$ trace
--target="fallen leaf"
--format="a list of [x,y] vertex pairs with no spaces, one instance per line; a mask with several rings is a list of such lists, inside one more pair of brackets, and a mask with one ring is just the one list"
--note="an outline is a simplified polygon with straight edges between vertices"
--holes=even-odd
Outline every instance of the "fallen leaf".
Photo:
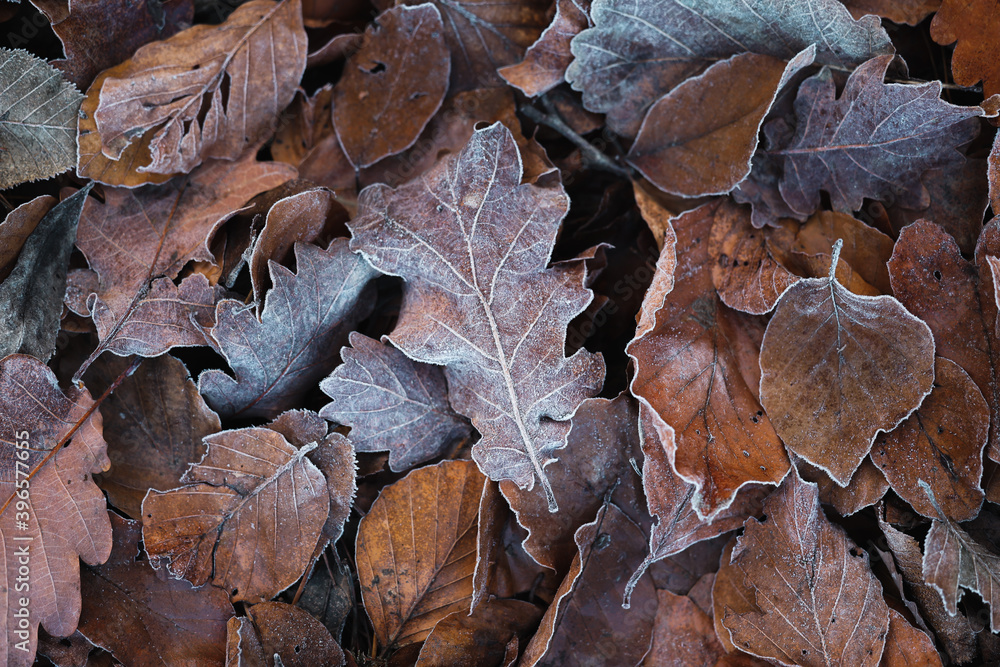
[[859,19],[866,15],[877,15],[897,23],[915,26],[930,14],[936,11],[941,7],[942,0],[842,0],[855,18]]
[[142,523],[122,518],[109,512],[114,538],[114,545],[107,563],[83,568],[81,575],[81,591],[83,603],[80,631],[88,640],[133,664],[166,666],[182,664],[223,665],[227,621],[235,614],[226,593],[214,587],[195,589],[188,582],[158,578],[146,561],[140,546]]
[[865,458],[855,472],[847,486],[842,487],[824,471],[793,455],[793,462],[802,479],[817,485],[821,503],[833,506],[839,514],[846,517],[857,513],[862,509],[876,504],[884,497],[890,486],[885,476],[873,462],[871,456]]
[[997,58],[1000,53],[995,48],[991,30],[1000,18],[997,5],[987,0],[943,0],[930,25],[930,35],[935,42],[942,45],[956,44],[951,60],[951,73],[954,81],[961,86],[972,86],[982,81],[983,95],[987,97],[1000,92],[1000,71]]
[[[796,127],[787,144],[769,149],[771,159],[783,160],[784,172],[780,184],[780,194],[797,216],[806,217],[819,208],[821,190],[828,192],[834,210],[846,212],[862,209],[864,197],[886,201],[904,198],[917,202],[930,202],[919,177],[929,169],[953,169],[965,161],[957,147],[970,141],[979,133],[979,123],[974,117],[985,115],[981,107],[961,107],[940,100],[941,85],[938,81],[915,85],[883,83],[886,71],[893,60],[893,56],[880,56],[869,61],[852,72],[839,98],[829,67],[800,85],[795,103]],[[817,114],[826,118],[822,123],[808,122]]]
[[64,80],[58,70],[25,50],[1,48],[0,53],[0,144],[5,149],[0,152],[0,191],[21,183],[48,178],[68,170],[76,163],[75,131],[77,114],[83,97],[74,85]]
[[656,239],[660,251],[654,269],[652,280],[642,299],[637,319],[635,338],[642,336],[655,326],[655,313],[662,308],[666,297],[674,288],[677,263],[676,245],[677,237],[671,222],[674,216],[642,188],[634,183],[633,189],[636,202],[642,216]]
[[671,465],[680,477],[697,487],[691,501],[699,517],[711,518],[730,505],[741,487],[752,482],[778,484],[790,467],[784,448],[757,399],[758,369],[757,352],[764,325],[763,321],[729,309],[718,299],[712,280],[712,258],[709,252],[709,238],[713,217],[721,203],[713,201],[672,220],[677,236],[677,264],[674,290],[667,294],[650,330],[636,337],[626,348],[637,369],[630,388],[633,394],[655,414],[658,429],[673,428],[674,438],[659,434]]
[[[890,296],[855,296],[832,277],[800,280],[783,294],[768,325],[760,349],[760,400],[786,447],[830,475],[839,484],[845,487],[869,451],[878,431],[891,431],[920,405],[933,386],[934,341],[929,327]],[[832,265],[836,267],[840,244],[836,245]]]
[[150,136],[151,163],[138,170],[164,174],[188,172],[208,158],[237,159],[249,148],[273,133],[279,113],[291,100],[305,67],[306,45],[299,0],[253,0],[237,8],[220,26],[196,25],[165,40],[142,46],[131,59],[114,69],[114,75],[103,80],[100,90],[100,103],[94,114],[104,155],[119,160],[127,147],[141,137]]
[[381,648],[400,647],[425,640],[439,621],[453,612],[468,613],[476,551],[476,518],[483,478],[473,461],[452,460],[417,469],[383,490],[369,512],[360,522],[357,540],[357,568],[365,607]]
[[22,246],[13,270],[0,285],[0,358],[17,353],[30,355],[47,362],[56,351],[56,339],[59,331],[69,259],[73,249],[82,208],[92,186],[88,185],[55,206],[39,221]]
[[357,450],[363,452],[389,451],[389,469],[400,473],[446,453],[446,448],[471,436],[471,429],[467,421],[455,413],[448,403],[448,390],[443,371],[438,367],[413,361],[394,347],[371,339],[353,331],[349,336],[350,346],[341,350],[343,362],[330,376],[321,382],[320,387],[332,400],[320,413],[326,419],[351,427],[351,440]]
[[883,667],[938,667],[943,664],[931,638],[920,630],[909,624],[902,614],[891,608],[889,614],[890,618],[889,629],[881,662],[879,664]]
[[41,195],[11,210],[0,224],[0,281],[6,279],[14,267],[15,262],[24,244],[35,228],[45,216],[58,202],[56,198],[49,195]]
[[939,356],[935,361],[934,388],[916,411],[889,433],[879,437],[871,451],[871,459],[881,470],[896,493],[922,515],[935,519],[937,512],[920,485],[929,484],[944,514],[955,521],[964,521],[977,517],[984,498],[980,483],[983,470],[983,450],[986,445],[990,418],[989,407],[975,384],[959,365]]
[[[712,65],[702,73],[683,82],[653,104],[646,115],[627,157],[628,161],[661,190],[672,194],[689,197],[728,193],[748,176],[751,169],[751,159],[756,149],[759,130],[778,93],[798,71],[812,64],[816,51],[815,45],[811,45],[786,62],[768,55],[742,53]],[[689,113],[688,109],[702,109],[703,113]]]
[[354,609],[354,576],[349,566],[338,558],[324,558],[315,567],[311,576],[305,586],[302,595],[297,604],[324,625],[334,637],[340,637],[347,619]]
[[349,251],[347,239],[336,239],[326,250],[310,244],[295,243],[297,274],[274,262],[268,263],[274,288],[269,292],[260,320],[242,301],[231,299],[220,301],[216,308],[216,324],[209,332],[236,377],[216,369],[207,370],[199,376],[199,390],[209,403],[224,419],[238,415],[272,417],[298,403],[302,396],[336,364],[340,347],[355,324],[366,316],[372,308],[370,279],[376,275],[365,260]]
[[[995,260],[991,262],[990,257],[1000,257],[1000,220],[991,220],[984,228],[978,240],[975,251],[975,264],[978,271],[978,284],[979,306],[982,312],[982,319],[986,334],[992,368],[993,383],[990,391],[983,393],[991,407],[990,438],[986,454],[995,461],[1000,461],[1000,353],[1000,311],[996,302],[1000,296],[994,271]],[[976,377],[981,378],[986,374],[980,369],[976,369]],[[1000,483],[996,488],[1000,492]],[[984,487],[988,486],[984,479]]]
[[574,59],[565,76],[574,89],[583,92],[584,105],[591,111],[608,114],[608,127],[624,136],[635,136],[650,104],[689,77],[697,75],[714,62],[746,51],[787,60],[811,44],[817,44],[816,62],[850,68],[876,55],[893,52],[888,36],[874,17],[855,21],[840,2],[829,0],[753,2],[734,5],[726,2],[695,2],[675,0],[635,4],[629,0],[595,0],[590,13],[595,26],[578,34],[571,43]]
[[743,582],[737,574],[731,583],[744,589],[748,598],[756,600],[757,610],[739,611],[727,608],[721,624],[730,632],[733,643],[746,652],[768,659],[796,665],[879,665],[889,627],[888,607],[882,598],[882,588],[870,569],[867,552],[855,546],[843,530],[826,519],[819,504],[817,486],[801,480],[794,472],[764,504],[765,520],[748,519],[742,536],[737,539],[731,562],[724,560],[720,571],[742,572]]
[[[102,405],[101,412],[104,421],[111,469],[99,475],[97,480],[115,508],[136,519],[142,518],[141,503],[148,489],[171,489],[180,486],[180,480],[190,464],[198,462],[205,453],[203,438],[221,430],[220,419],[205,404],[182,362],[168,355],[143,361],[132,376],[128,377]],[[111,356],[92,366],[84,379],[95,392],[104,390],[130,364],[124,359]]]
[[226,646],[226,665],[232,667],[312,667],[319,665],[338,667],[345,664],[345,657],[341,648],[322,624],[306,612],[292,605],[279,602],[264,602],[248,608],[246,617],[233,617],[228,624],[228,636]]
[[632,609],[623,609],[624,582],[637,565],[646,541],[642,529],[613,503],[601,508],[594,520],[580,527],[574,535],[578,553],[569,572],[558,589],[555,599],[544,615],[539,629],[528,644],[519,664],[525,667],[572,664],[587,667],[602,665],[638,665],[650,647],[658,605],[657,595],[649,575],[644,576],[634,591]]
[[[9,355],[0,360],[0,440],[4,445],[6,466],[0,488],[3,509],[0,513],[0,538],[8,545],[0,580],[0,603],[5,611],[5,630],[0,641],[0,654],[7,666],[27,666],[33,663],[39,623],[53,636],[67,636],[75,630],[80,614],[79,559],[92,566],[107,560],[112,548],[112,532],[103,495],[90,476],[107,469],[108,462],[100,415],[94,413],[96,405],[85,390],[67,396],[60,390],[54,373],[42,362],[27,355]],[[27,581],[18,567],[28,567]]]
[[558,508],[544,469],[565,442],[570,418],[582,400],[598,391],[604,376],[603,359],[582,349],[567,359],[562,351],[566,328],[572,318],[584,310],[593,296],[584,286],[586,269],[582,262],[546,267],[559,224],[569,204],[561,187],[549,189],[520,183],[522,172],[517,148],[509,130],[497,123],[476,132],[462,153],[442,161],[420,180],[396,189],[375,185],[362,192],[358,216],[351,224],[351,248],[362,253],[379,271],[405,278],[408,291],[391,342],[414,360],[445,365],[452,407],[470,417],[483,438],[473,446],[473,457],[490,479],[509,479],[525,489],[540,482],[553,512]]
[[491,600],[478,607],[470,614],[464,610],[451,613],[436,624],[422,646],[415,667],[448,667],[461,664],[500,665],[506,653],[508,642],[513,639],[521,646],[527,642],[542,616],[542,611],[531,603],[518,600]]
[[333,90],[333,122],[343,150],[356,168],[368,167],[384,157],[402,152],[414,143],[430,119],[439,109],[447,91],[451,61],[446,47],[441,14],[435,5],[428,3],[414,7],[399,6],[382,13],[366,31],[358,51],[348,58],[341,78]]
[[518,63],[499,68],[498,73],[505,81],[530,97],[535,97],[547,92],[564,81],[566,70],[573,58],[570,48],[570,43],[573,37],[590,26],[589,13],[592,0],[556,0],[555,13],[550,24],[527,50],[522,61]]
[[228,591],[233,601],[267,601],[298,580],[308,565],[329,513],[329,496],[325,479],[319,469],[304,456],[317,445],[295,448],[280,433],[264,428],[246,428],[217,433],[203,438],[208,450],[202,460],[192,465],[180,480],[186,485],[167,491],[150,490],[143,501],[143,541],[152,565],[165,568],[172,577],[186,579],[197,587],[209,582]]

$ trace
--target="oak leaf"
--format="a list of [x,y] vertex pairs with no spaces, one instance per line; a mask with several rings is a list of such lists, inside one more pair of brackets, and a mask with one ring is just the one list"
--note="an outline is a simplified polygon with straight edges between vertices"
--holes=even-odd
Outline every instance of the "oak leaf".
[[453,612],[467,613],[472,592],[472,577],[476,559],[477,513],[483,478],[473,461],[452,460],[415,470],[383,490],[359,525],[356,547],[358,572],[364,604],[380,647],[400,647],[425,640],[436,624]]
[[[786,447],[830,475],[839,484],[845,487],[869,451],[878,431],[891,431],[920,405],[932,387],[934,376],[934,341],[929,327],[890,296],[871,297],[852,294],[833,277],[803,279],[784,292],[765,331],[760,350],[760,400]],[[837,265],[840,243],[834,248],[833,267]]]
[[413,7],[401,6],[383,12],[367,30],[357,51],[347,59],[343,75],[333,90],[333,121],[341,147],[356,168],[368,167],[386,156],[397,154],[410,147],[439,108],[447,92],[451,60],[446,46],[441,15],[436,5],[428,3]]
[[319,387],[333,400],[319,413],[326,419],[351,427],[351,441],[357,450],[363,452],[389,451],[389,469],[400,472],[444,454],[448,446],[471,436],[471,429],[467,421],[455,413],[447,402],[448,390],[443,371],[438,367],[413,361],[392,346],[371,339],[353,331],[349,336],[350,346],[340,350],[343,362]]
[[[79,558],[94,566],[107,560],[112,548],[112,532],[103,495],[90,476],[109,468],[100,414],[95,414],[96,405],[85,390],[68,396],[60,390],[54,373],[42,362],[27,355],[10,355],[0,360],[0,438],[5,452],[0,487],[0,538],[9,546],[0,575],[0,606],[4,611],[4,629],[0,643],[0,655],[7,666],[32,665],[39,622],[53,636],[67,636],[76,628],[80,613]],[[28,605],[18,604],[25,591],[15,591],[19,566],[13,545],[28,547]],[[28,610],[28,625],[19,627],[16,612],[23,607]]]
[[216,323],[209,333],[235,375],[214,368],[199,375],[199,389],[211,406],[225,418],[237,415],[273,417],[287,408],[296,406],[304,393],[336,363],[339,349],[354,325],[368,314],[372,307],[370,279],[376,274],[364,259],[350,252],[346,239],[335,239],[328,249],[298,242],[295,247],[297,274],[274,262],[269,263],[273,287],[268,294],[260,320],[242,301],[231,299],[220,301],[216,308]]
[[229,592],[233,601],[267,601],[298,580],[308,566],[331,507],[326,481],[318,468],[304,456],[318,445],[314,443],[297,449],[278,432],[258,427],[219,432],[203,439],[208,448],[202,460],[192,465],[180,480],[186,485],[167,491],[150,490],[143,501],[143,541],[152,565],[165,568],[172,577],[186,579],[198,587],[210,581]]
[[995,3],[985,0],[943,0],[930,25],[930,35],[936,43],[946,45],[956,43],[951,62],[951,71],[955,82],[964,86],[971,86],[982,81],[984,97],[1000,93],[1000,67],[998,61],[999,54],[992,32],[1000,18],[1000,11]]
[[452,406],[470,418],[483,437],[473,448],[473,457],[490,479],[509,479],[525,489],[541,483],[551,511],[557,511],[556,502],[544,469],[564,444],[571,417],[583,399],[597,392],[604,377],[603,357],[580,350],[567,359],[564,355],[565,330],[571,319],[584,310],[593,296],[584,286],[586,268],[582,262],[564,263],[547,269],[553,241],[569,203],[562,189],[520,184],[522,172],[518,149],[509,130],[498,123],[476,132],[459,156],[449,156],[419,180],[395,189],[380,185],[368,187],[359,200],[359,215],[349,226],[352,232],[351,248],[362,253],[380,272],[402,276],[408,285],[399,321],[389,340],[412,359],[445,366]]
[[[855,21],[837,0],[810,0],[798,3],[792,0],[758,0],[736,4],[720,1],[663,0],[639,3],[628,0],[595,0],[590,13],[595,26],[576,35],[571,44],[575,58],[565,76],[575,89],[584,92],[584,104],[589,110],[608,114],[607,123],[613,131],[634,137],[650,104],[689,77],[699,74],[714,62],[747,52],[788,60],[813,43],[817,45],[816,62],[850,68],[876,55],[893,52],[889,38],[874,16]],[[702,113],[700,107],[690,113]]]
[[743,588],[758,609],[741,612],[726,608],[722,621],[734,644],[742,650],[767,659],[795,665],[879,665],[889,627],[889,611],[882,597],[882,587],[869,568],[867,552],[854,545],[843,530],[826,519],[819,504],[817,488],[792,473],[764,504],[766,520],[748,519],[742,536],[738,538],[731,561],[724,561],[721,570],[742,573],[743,581],[737,574],[733,584]]
[[80,631],[89,641],[132,663],[163,667],[180,664],[223,665],[227,621],[235,614],[227,594],[218,588],[208,587],[197,590],[185,581],[159,578],[147,563],[140,546],[142,525],[109,512],[115,544],[106,563],[83,568],[81,575],[81,590],[83,602]]
[[719,299],[712,281],[712,258],[709,252],[709,239],[713,216],[722,204],[719,200],[690,211],[672,221],[677,237],[676,283],[655,314],[654,326],[631,341],[626,349],[635,364],[636,371],[630,391],[650,409],[658,430],[674,429],[673,438],[659,434],[673,469],[686,481],[697,487],[691,502],[699,516],[711,518],[730,505],[740,487],[753,482],[777,484],[790,469],[783,445],[757,399],[759,342],[765,328],[762,320],[728,309]]
[[44,61],[23,50],[0,48],[0,145],[5,149],[0,152],[0,191],[21,183],[48,178],[71,168],[76,161],[75,133],[77,116],[83,97],[74,85],[64,80],[60,72]]
[[129,145],[149,138],[150,164],[137,167],[139,171],[163,174],[186,173],[209,158],[237,159],[248,148],[265,139],[274,129],[279,113],[291,100],[305,67],[306,43],[299,0],[253,0],[237,8],[222,25],[197,25],[162,41],[145,45],[101,83],[99,104],[94,114],[103,155],[118,160]]

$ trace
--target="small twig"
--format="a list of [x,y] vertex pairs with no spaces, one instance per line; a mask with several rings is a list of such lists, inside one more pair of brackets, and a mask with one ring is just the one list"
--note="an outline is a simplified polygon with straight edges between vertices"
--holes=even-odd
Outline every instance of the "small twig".
[[531,106],[525,106],[520,109],[525,116],[534,122],[551,128],[578,147],[590,165],[595,168],[614,174],[628,180],[631,176],[628,170],[615,163],[606,155],[591,144],[571,128],[557,114],[545,113]]

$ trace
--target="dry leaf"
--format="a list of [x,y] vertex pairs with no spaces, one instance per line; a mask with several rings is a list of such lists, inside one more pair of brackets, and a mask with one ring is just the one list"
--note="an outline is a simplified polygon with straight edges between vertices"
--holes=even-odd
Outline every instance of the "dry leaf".
[[359,526],[357,541],[357,567],[365,607],[381,648],[400,647],[424,640],[439,621],[453,612],[468,613],[476,551],[476,518],[483,478],[472,461],[452,460],[415,470],[399,481],[385,488]]
[[672,220],[677,236],[676,284],[656,313],[654,327],[634,339],[626,350],[637,368],[630,391],[653,411],[658,430],[674,429],[674,438],[659,434],[675,472],[697,488],[691,501],[698,516],[711,518],[731,504],[741,486],[755,482],[777,484],[789,470],[789,461],[779,438],[757,400],[758,369],[757,352],[764,325],[763,321],[729,309],[718,299],[712,280],[712,258],[709,252],[709,238],[713,217],[721,202],[709,203]]
[[330,502],[324,475],[305,456],[316,444],[297,449],[277,432],[263,428],[248,428],[221,432],[204,438],[208,450],[202,460],[192,465],[180,480],[187,485],[168,491],[150,490],[143,502],[143,541],[153,566],[164,567],[171,576],[186,579],[198,587],[209,582],[228,591],[233,601],[261,601],[270,599],[295,582],[307,568],[329,513]]
[[[764,335],[760,355],[760,400],[786,447],[826,472],[839,484],[845,487],[866,455],[879,431],[890,431],[918,407],[933,386],[934,341],[929,327],[890,296],[855,296],[831,277],[800,280],[783,294]],[[839,243],[834,250],[834,267],[839,253]]]
[[855,18],[859,19],[866,15],[877,15],[888,19],[896,23],[903,23],[911,25],[917,25],[930,14],[938,10],[941,5],[942,0],[842,0]]
[[881,667],[941,667],[943,663],[935,648],[932,640],[923,632],[909,624],[902,614],[891,608],[889,612],[890,618],[889,629],[881,662]]
[[997,62],[1000,54],[996,49],[993,30],[1000,18],[997,5],[989,0],[943,0],[931,23],[930,34],[934,41],[943,45],[949,45],[957,42],[951,60],[951,71],[954,81],[959,85],[972,86],[981,81],[985,98],[1000,92],[1000,69]]
[[16,260],[25,242],[35,228],[50,210],[58,203],[58,199],[49,195],[41,195],[21,205],[9,212],[0,225],[0,281],[4,280],[13,269]]
[[441,455],[457,440],[469,439],[471,432],[468,422],[453,411],[448,403],[448,388],[441,368],[413,361],[393,347],[352,331],[349,338],[351,346],[340,350],[344,361],[319,387],[333,400],[319,413],[326,419],[351,427],[351,440],[357,450],[363,452],[389,451],[389,468],[400,473]]
[[522,61],[516,64],[499,68],[498,73],[508,83],[530,97],[536,97],[552,89],[564,81],[566,70],[573,58],[570,48],[570,43],[573,37],[590,26],[589,13],[591,0],[557,0],[555,7],[555,14],[551,22],[535,43],[528,48]]
[[744,611],[727,608],[721,624],[731,633],[732,642],[740,649],[755,655],[793,665],[878,665],[889,628],[888,609],[883,599],[881,586],[869,568],[867,552],[855,546],[842,529],[827,520],[821,510],[816,486],[802,480],[793,472],[764,504],[765,520],[748,519],[742,536],[738,539],[730,562],[724,560],[722,570],[740,572],[746,578],[740,582],[738,574],[731,584],[745,589],[748,598],[755,599],[758,609]]
[[279,602],[264,602],[248,608],[246,617],[233,617],[228,624],[228,636],[226,646],[226,667],[313,667],[320,665],[327,667],[339,667],[345,663],[345,657],[341,648],[322,624],[306,612],[292,605]]
[[380,14],[366,32],[358,51],[348,58],[343,75],[333,90],[333,120],[340,143],[355,168],[368,167],[384,157],[402,152],[414,143],[430,119],[439,109],[447,91],[451,63],[444,37],[444,27],[438,7],[428,3],[414,7],[400,6]]
[[497,123],[477,132],[458,156],[446,158],[420,180],[396,189],[374,185],[362,193],[359,216],[351,223],[351,248],[360,252],[381,272],[404,277],[408,289],[398,323],[389,339],[415,361],[445,365],[452,405],[459,413],[468,415],[483,437],[473,448],[473,457],[491,479],[510,479],[525,489],[541,483],[551,511],[558,509],[544,469],[565,441],[570,418],[583,399],[597,392],[604,375],[603,358],[582,350],[565,359],[562,346],[569,321],[585,309],[593,296],[584,286],[586,269],[582,262],[546,268],[557,228],[569,205],[561,187],[550,189],[520,184],[522,172],[518,149],[509,130]]
[[109,512],[114,538],[114,546],[106,564],[84,568],[81,577],[81,590],[83,602],[80,631],[88,640],[133,664],[167,667],[180,664],[223,665],[227,621],[233,616],[233,609],[225,592],[214,587],[194,588],[186,581],[161,580],[149,566],[140,547],[142,525]]
[[152,162],[137,169],[162,174],[188,172],[208,158],[237,159],[250,147],[265,139],[274,129],[279,113],[291,100],[305,67],[306,43],[299,0],[253,0],[237,8],[221,26],[198,25],[181,32],[166,40],[145,45],[101,83],[99,105],[94,114],[104,156],[119,160],[128,145],[148,139]]
[[64,80],[58,70],[25,50],[0,48],[0,147],[0,191],[24,182],[45,179],[65,171],[76,163],[76,147],[74,142],[77,115],[83,97],[74,85]]
[[793,462],[803,480],[817,484],[820,501],[835,508],[837,512],[846,517],[854,514],[866,507],[874,505],[884,497],[890,486],[884,475],[872,461],[872,456],[866,457],[855,472],[847,486],[842,487],[824,471],[793,455]]
[[451,613],[436,624],[422,646],[415,667],[449,667],[462,664],[491,665],[502,665],[508,644],[512,639],[522,646],[529,640],[542,615],[542,611],[535,605],[518,600],[491,600],[479,606],[470,614],[464,610]]

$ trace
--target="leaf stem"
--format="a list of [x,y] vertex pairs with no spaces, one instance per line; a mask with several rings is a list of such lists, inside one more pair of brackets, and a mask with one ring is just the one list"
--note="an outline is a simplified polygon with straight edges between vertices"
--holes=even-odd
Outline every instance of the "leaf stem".
[[836,269],[843,245],[843,240],[839,237],[833,246],[829,274],[829,278],[831,281],[835,280]]
[[579,148],[589,164],[594,168],[614,174],[625,179],[630,179],[631,175],[628,170],[615,163],[611,158],[599,150],[570,127],[555,113],[545,113],[531,106],[525,105],[520,110],[526,117],[538,124],[544,125],[554,130]]

